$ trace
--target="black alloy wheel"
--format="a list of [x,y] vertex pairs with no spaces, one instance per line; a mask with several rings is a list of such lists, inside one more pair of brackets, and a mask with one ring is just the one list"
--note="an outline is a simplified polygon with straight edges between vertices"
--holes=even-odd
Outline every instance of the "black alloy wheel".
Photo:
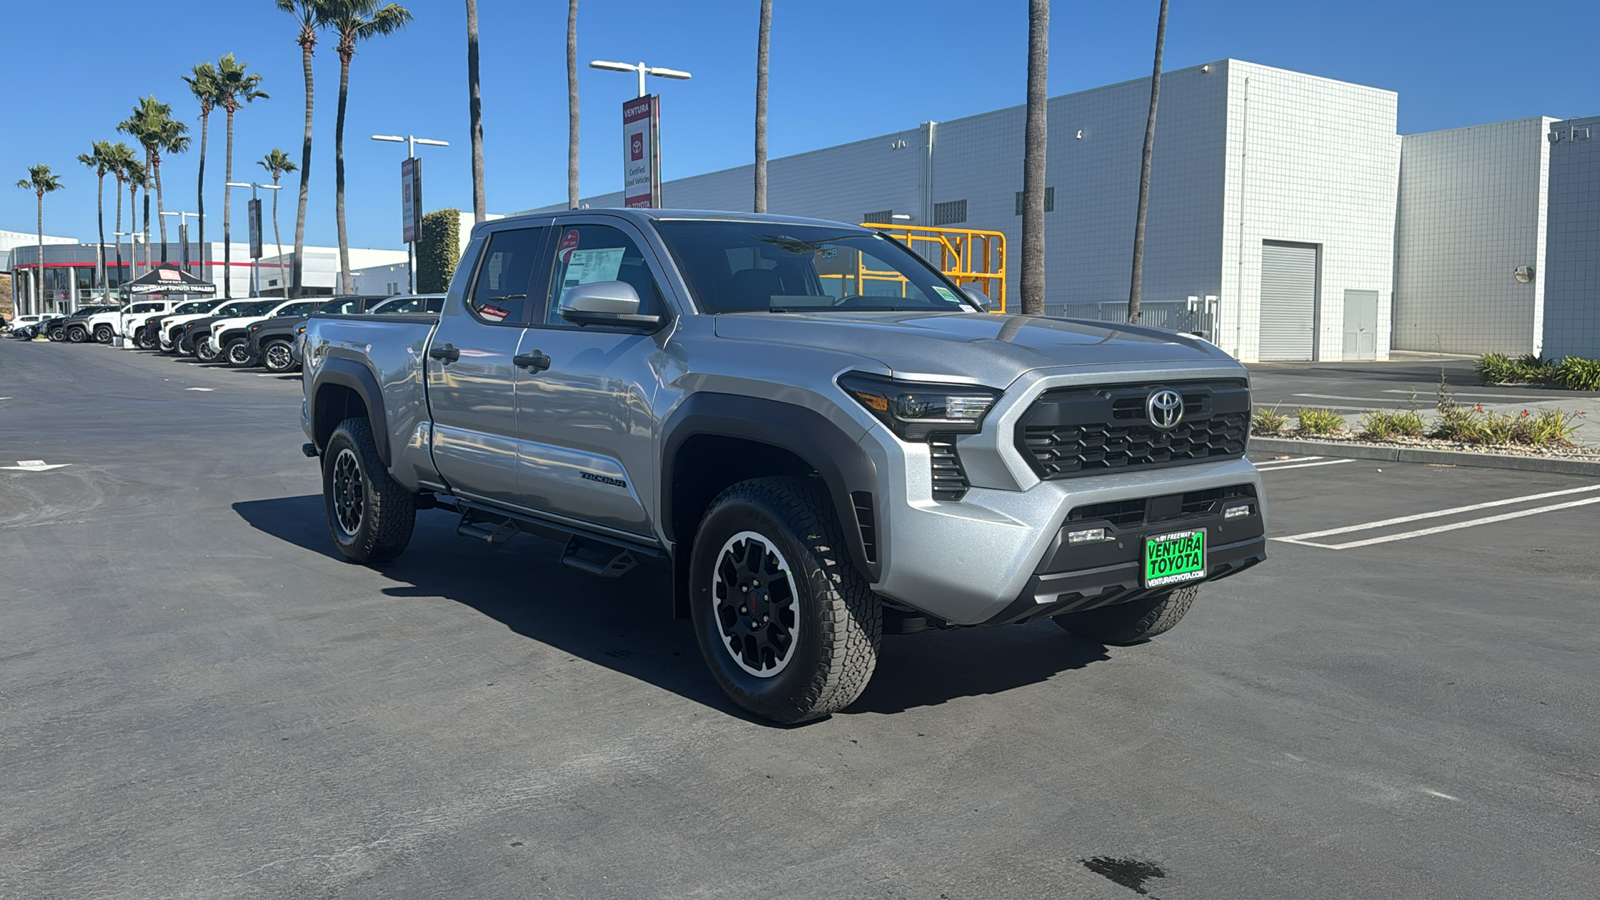
[[219,354],[214,344],[208,338],[197,335],[192,343],[195,349],[195,357],[203,362],[212,362],[217,360]]
[[156,349],[157,345],[155,337],[149,328],[142,327],[136,330],[134,338],[136,346],[140,349],[145,350],[149,350]]
[[89,333],[86,327],[80,324],[74,324],[67,329],[66,333],[66,337],[69,342],[76,343],[83,343],[87,341],[89,337]]
[[112,342],[114,335],[112,327],[108,324],[103,323],[95,327],[94,336],[97,342],[104,344],[109,344]]
[[47,334],[49,340],[53,342],[64,342],[66,339],[66,334],[64,329],[58,326],[50,328]]
[[350,562],[368,564],[390,560],[403,552],[413,532],[416,512],[416,498],[391,477],[378,455],[368,419],[352,418],[341,423],[330,437],[322,455],[324,503],[331,538],[341,555]]
[[241,368],[252,366],[256,361],[254,355],[250,350],[248,338],[237,338],[228,343],[224,351],[225,360],[230,367]]

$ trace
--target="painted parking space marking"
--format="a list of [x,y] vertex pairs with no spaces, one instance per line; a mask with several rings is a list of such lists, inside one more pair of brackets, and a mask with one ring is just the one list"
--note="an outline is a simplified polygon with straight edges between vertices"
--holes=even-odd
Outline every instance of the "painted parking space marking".
[[1408,539],[1588,505],[1600,503],[1600,496],[1595,496],[1400,533],[1335,544],[1321,543],[1313,539],[1376,529],[1487,509],[1559,497],[1600,491],[1600,484],[1509,498],[1312,532],[1274,538],[1270,540],[1334,550],[1343,550]]
[[186,391],[207,392],[212,392],[215,390],[211,388],[201,387],[190,387],[185,389]]
[[22,460],[11,466],[0,466],[0,469],[19,471],[40,472],[68,466],[72,464],[48,464],[41,460]]
[[1345,464],[1353,462],[1356,460],[1346,458],[1344,459],[1325,460],[1316,462],[1306,462],[1265,468],[1261,470],[1266,473],[1296,469]]
[[1303,457],[1288,457],[1272,459],[1254,463],[1258,469],[1263,469],[1269,467],[1290,463],[1320,460],[1324,458],[1320,456],[1305,456]]

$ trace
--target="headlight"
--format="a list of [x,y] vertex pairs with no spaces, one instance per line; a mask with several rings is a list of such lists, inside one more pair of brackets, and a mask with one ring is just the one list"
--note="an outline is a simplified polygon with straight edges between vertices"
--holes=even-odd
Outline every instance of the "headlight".
[[967,434],[980,432],[983,418],[1000,397],[1000,391],[974,386],[898,381],[880,376],[853,372],[839,376],[838,384],[865,408],[903,439],[909,441],[925,441],[932,433]]

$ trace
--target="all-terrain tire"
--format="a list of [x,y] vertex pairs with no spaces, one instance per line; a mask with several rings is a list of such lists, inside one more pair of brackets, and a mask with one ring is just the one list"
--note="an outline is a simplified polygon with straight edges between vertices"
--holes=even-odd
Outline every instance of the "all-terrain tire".
[[[756,715],[785,725],[825,717],[849,705],[863,692],[875,669],[882,629],[881,603],[846,551],[846,543],[825,489],[813,478],[775,477],[748,480],[729,487],[709,506],[694,536],[690,570],[691,614],[702,653],[717,682],[734,702]],[[765,588],[754,594],[777,626],[787,617],[794,626],[785,656],[739,655],[729,644],[757,640],[747,632],[740,638],[743,611],[728,579],[741,555],[752,548],[775,575],[769,585],[790,598],[787,606],[773,603]]]
[[97,342],[104,344],[110,344],[114,338],[113,330],[111,325],[102,323],[96,326],[94,330],[94,337]]
[[1067,631],[1111,645],[1126,646],[1145,642],[1171,629],[1184,617],[1199,593],[1200,585],[1196,584],[1177,588],[1151,597],[1084,611],[1053,616],[1053,621]]
[[192,342],[194,349],[194,356],[199,360],[207,363],[219,360],[219,354],[214,348],[214,344],[207,339],[198,339]]
[[352,418],[343,421],[334,431],[323,454],[323,482],[325,511],[331,536],[337,549],[348,561],[364,564],[383,562],[394,558],[404,551],[413,532],[416,510],[415,496],[393,480],[379,457],[368,419]]
[[89,337],[89,332],[84,326],[75,324],[67,329],[66,334],[66,338],[69,342],[76,343],[83,343],[87,341]]
[[157,349],[158,347],[154,334],[149,328],[141,327],[135,330],[134,341],[137,347],[142,350],[148,350]]
[[276,339],[267,341],[262,350],[262,365],[267,371],[277,374],[283,374],[292,371],[294,366],[290,342]]
[[249,367],[256,364],[255,356],[250,351],[248,338],[236,338],[228,343],[223,352],[222,357],[230,367],[239,368]]

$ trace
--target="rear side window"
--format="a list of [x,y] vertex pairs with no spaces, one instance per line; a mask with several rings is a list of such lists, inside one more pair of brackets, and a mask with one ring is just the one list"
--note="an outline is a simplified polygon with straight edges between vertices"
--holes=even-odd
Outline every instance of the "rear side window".
[[351,297],[340,301],[328,303],[317,309],[322,313],[336,315],[343,315],[359,313],[362,309],[364,302],[364,298],[358,297]]
[[566,289],[582,284],[605,281],[621,281],[631,285],[640,297],[640,314],[660,314],[664,312],[664,301],[644,256],[637,245],[627,234],[611,226],[585,224],[562,226],[555,250],[554,266],[544,323],[553,326],[566,324],[560,314],[560,301]]
[[467,298],[467,306],[476,318],[486,323],[522,326],[528,322],[530,284],[538,271],[545,231],[543,227],[499,231],[492,234],[485,250],[471,291]]

